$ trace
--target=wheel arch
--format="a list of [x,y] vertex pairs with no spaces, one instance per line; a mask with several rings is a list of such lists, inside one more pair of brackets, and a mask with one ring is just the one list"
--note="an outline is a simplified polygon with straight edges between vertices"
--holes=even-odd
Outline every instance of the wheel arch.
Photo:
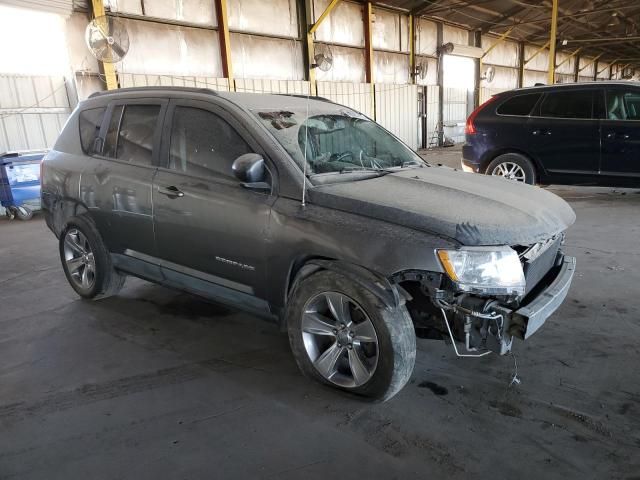
[[50,228],[59,239],[69,219],[78,216],[83,216],[92,220],[89,209],[81,202],[76,199],[66,198],[56,199],[48,208],[50,213],[47,217],[47,222]]
[[[318,256],[307,256],[295,260],[291,266],[285,290],[285,309],[291,296],[300,282],[318,272],[324,270],[332,271],[348,278],[369,291],[379,299],[386,308],[392,309],[404,305],[409,296],[398,284],[382,275],[367,268],[347,261]],[[283,314],[280,319],[285,319]]]

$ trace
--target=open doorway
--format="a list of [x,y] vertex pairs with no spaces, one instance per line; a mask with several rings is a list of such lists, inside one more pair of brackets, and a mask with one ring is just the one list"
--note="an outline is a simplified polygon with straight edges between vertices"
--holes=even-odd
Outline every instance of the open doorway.
[[464,142],[464,127],[467,117],[473,108],[474,102],[474,92],[476,87],[475,70],[476,59],[472,58],[452,55],[444,55],[443,62],[443,130],[446,143],[449,139],[455,143]]

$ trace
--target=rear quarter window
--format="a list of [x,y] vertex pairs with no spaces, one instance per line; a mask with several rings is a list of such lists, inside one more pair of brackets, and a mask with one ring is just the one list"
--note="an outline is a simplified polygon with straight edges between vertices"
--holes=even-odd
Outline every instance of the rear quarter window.
[[89,109],[80,112],[79,117],[79,125],[80,137],[82,149],[85,153],[90,155],[94,153],[94,149],[95,139],[98,137],[104,115],[106,111],[106,107],[99,108]]
[[497,113],[500,115],[505,115],[528,116],[541,96],[541,94],[526,94],[522,95],[517,95],[508,99],[497,108]]

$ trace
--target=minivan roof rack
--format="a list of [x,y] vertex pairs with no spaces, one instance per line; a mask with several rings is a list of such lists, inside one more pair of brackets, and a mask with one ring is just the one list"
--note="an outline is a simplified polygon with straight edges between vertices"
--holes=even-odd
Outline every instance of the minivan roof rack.
[[132,92],[164,91],[175,91],[199,93],[205,93],[215,95],[219,94],[215,91],[208,88],[191,87],[173,86],[144,86],[140,87],[128,87],[111,90],[92,93],[88,98],[92,98],[112,94]]

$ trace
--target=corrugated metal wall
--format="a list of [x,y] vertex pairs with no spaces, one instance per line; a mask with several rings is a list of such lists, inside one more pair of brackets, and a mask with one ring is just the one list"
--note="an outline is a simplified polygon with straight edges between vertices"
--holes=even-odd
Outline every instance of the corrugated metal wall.
[[118,74],[121,87],[162,86],[181,86],[188,87],[207,88],[218,91],[229,91],[229,79],[223,78],[185,76],[158,75],[136,74]]
[[375,84],[375,103],[376,121],[404,141],[409,146],[414,149],[418,149],[418,87],[415,85],[395,85]]
[[34,76],[0,75],[0,151],[35,150],[50,148],[68,117],[71,109],[64,77]]
[[337,103],[347,106],[363,113],[373,119],[373,92],[370,84],[364,83],[334,82],[317,82],[317,91],[318,95],[329,99]]

